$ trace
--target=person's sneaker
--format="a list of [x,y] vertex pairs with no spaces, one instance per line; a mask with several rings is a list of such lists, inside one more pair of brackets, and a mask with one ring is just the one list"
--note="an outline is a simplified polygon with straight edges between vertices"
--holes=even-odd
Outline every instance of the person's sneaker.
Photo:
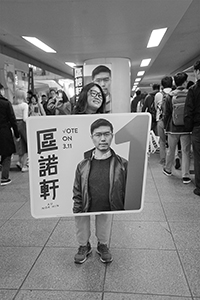
[[78,264],[81,264],[85,262],[88,256],[92,251],[90,243],[88,242],[86,246],[80,246],[77,253],[76,254],[74,258],[74,262]]
[[177,170],[181,167],[180,160],[181,159],[177,158],[175,160],[175,169],[177,169]]
[[111,254],[106,244],[104,244],[98,243],[97,248],[97,252],[100,256],[100,260],[104,263],[107,263],[112,262],[113,259]]
[[190,183],[191,181],[192,180],[188,177],[183,177],[182,180],[183,178],[183,183],[186,184]]
[[11,179],[1,179],[1,184],[2,186],[10,184],[12,181]]
[[30,169],[26,166],[25,166],[21,168],[21,169],[22,172],[26,172]]
[[163,169],[163,173],[167,176],[171,176],[172,174],[172,172],[168,172],[164,167]]
[[200,190],[197,188],[196,187],[193,191],[194,194],[200,196]]

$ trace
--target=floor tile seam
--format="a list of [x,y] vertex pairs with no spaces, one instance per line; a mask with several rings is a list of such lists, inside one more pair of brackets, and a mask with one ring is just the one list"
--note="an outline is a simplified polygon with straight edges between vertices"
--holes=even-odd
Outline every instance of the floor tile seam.
[[0,226],[0,228],[4,226],[7,222],[9,220],[4,219],[0,219],[1,220],[5,220]]
[[52,230],[51,234],[50,234],[48,239],[46,240],[45,244],[41,247],[39,248],[41,248],[36,258],[35,259],[35,260],[27,273],[22,281],[21,285],[19,286],[18,291],[13,299],[14,300],[15,300],[18,294],[21,289],[21,288],[24,284],[30,273],[36,264],[36,263],[44,250],[46,245],[50,238],[50,237],[54,231],[58,224],[60,219],[57,222],[57,223]]
[[51,289],[46,288],[42,289],[43,288],[21,288],[20,291],[31,291],[31,292],[33,291],[38,292],[36,291],[41,292],[70,292],[74,293],[72,292],[78,293],[76,292],[81,293],[102,293],[102,290],[91,290],[93,291],[85,289],[84,290],[70,289],[55,289],[49,288]]
[[[25,202],[17,209],[18,210],[14,212],[7,220],[8,222],[21,208],[27,203]],[[13,203],[17,203],[15,202],[10,202]]]
[[172,221],[174,220],[170,221],[170,220],[168,221],[172,224],[180,224],[184,223],[189,224],[195,224],[196,226],[200,225],[200,220],[198,219],[199,220],[191,221],[187,220],[187,221],[176,220]]
[[[10,222],[10,218],[11,220],[13,216],[27,203],[25,202],[16,210],[18,211],[16,211],[11,215],[10,216],[10,217],[5,220],[7,221],[3,224],[6,225],[4,224],[8,222],[9,220]],[[0,220],[4,220],[4,218],[0,218]],[[19,203],[17,202],[10,202],[13,203]],[[6,203],[5,201],[4,203]]]
[[17,289],[16,294],[15,294],[13,299],[11,300],[15,300],[19,294],[20,292],[29,291],[34,292],[32,291],[37,292],[62,292],[79,293],[87,293],[91,294],[95,293],[96,295],[97,293],[100,294],[104,293],[100,290],[100,291],[83,290],[72,290],[66,289],[68,290],[64,289],[39,289],[33,288],[35,289],[31,288],[32,289],[28,288],[19,288],[21,289]]
[[[175,250],[177,254],[178,259],[183,273],[187,286],[190,293],[191,298],[193,296],[192,292],[192,288],[191,290],[188,279],[182,263],[180,255],[178,251],[178,247],[177,247],[173,232],[172,233],[172,229],[170,225],[170,221],[167,217],[164,206],[160,197],[161,203],[161,205],[163,209],[163,212],[166,218],[166,222],[167,222],[169,228],[169,232],[171,235],[172,240],[175,248]],[[185,222],[183,223],[188,223],[186,222]]]
[[126,220],[128,219],[124,220],[123,219],[121,220],[114,220],[113,223],[119,223],[117,222],[121,223],[119,222],[128,223],[166,223],[166,220],[144,220],[140,219],[130,220]]
[[[117,250],[135,250],[140,251],[138,250],[151,251],[176,251],[175,248],[157,248],[147,247],[149,248],[141,247],[124,247],[114,246],[110,246],[110,249]],[[65,246],[63,245],[59,246],[51,245],[47,245],[46,244],[45,249],[62,249],[64,250],[68,249],[72,250],[73,249],[77,250],[77,247],[75,246]],[[6,247],[15,248],[25,248],[23,247],[30,248],[42,248],[42,246],[0,246],[0,248],[8,248]],[[91,245],[92,250],[94,250],[97,248],[95,243],[95,245]]]
[[146,247],[148,248],[142,247],[123,247],[115,246],[111,246],[110,249],[118,251],[119,250],[127,251],[131,250],[139,252],[140,251],[147,251],[152,252],[152,251],[156,252],[160,251],[159,252],[163,251],[161,252],[176,252],[175,248],[160,248]]
[[[144,293],[121,291],[116,291],[108,290],[104,291],[86,290],[66,289],[68,290],[62,289],[43,289],[37,288],[39,289],[33,288],[35,289],[26,288],[22,288],[20,291],[42,292],[61,292],[80,293],[86,293],[91,294],[95,293],[98,294],[102,294],[102,300],[103,300],[105,295],[108,294],[118,294],[129,295],[148,296],[168,297],[170,297],[180,298],[180,300],[184,298],[185,299],[193,299],[193,297],[187,296],[183,296],[171,294],[152,293]],[[16,295],[15,295],[13,299],[13,300],[16,299]],[[11,289],[14,291],[16,291],[16,289]],[[9,290],[11,290],[10,288]],[[198,297],[197,298],[198,300]]]
[[175,247],[175,252],[176,250],[177,255],[182,271],[184,275],[185,281],[186,279],[187,286],[189,290],[191,298],[192,297],[193,297],[192,291],[190,287],[189,282],[187,278],[186,272],[185,272],[183,264],[181,260],[181,258],[176,244],[175,241],[170,224],[170,223],[167,217],[164,206],[162,202],[161,196],[158,190],[157,184],[156,182],[151,168],[149,164],[149,168],[152,175],[153,180],[154,178],[154,182],[158,195],[159,195],[159,199],[163,210],[164,216],[165,214],[166,221],[168,225],[173,242]]
[[0,249],[3,248],[37,248],[42,249],[43,247],[44,246],[38,245],[33,246],[35,245],[0,245]]
[[[183,299],[193,300],[193,297],[188,295],[186,296],[170,294],[152,293],[143,293],[141,292],[137,293],[139,292],[132,293],[134,292],[120,291],[121,292],[117,291],[111,291],[108,290],[104,291],[104,294],[111,294],[109,293],[115,294],[132,295],[148,296],[165,297],[171,297],[180,298],[180,300]],[[164,300],[164,298],[162,299]]]
[[160,201],[163,211],[164,214],[166,219],[167,225],[168,223],[169,232],[171,235],[172,240],[174,245],[177,256],[182,270],[186,283],[190,293],[191,298],[192,296],[192,291],[190,287],[189,282],[187,278],[186,272],[185,272],[183,264],[181,260],[180,254],[179,254],[177,245],[176,244],[172,230],[170,225],[169,218],[168,220],[167,216],[164,206],[162,202],[161,195],[159,193],[157,184],[153,175],[153,173],[151,169],[150,167],[150,169],[151,173],[154,180],[154,182],[157,192],[159,196]]

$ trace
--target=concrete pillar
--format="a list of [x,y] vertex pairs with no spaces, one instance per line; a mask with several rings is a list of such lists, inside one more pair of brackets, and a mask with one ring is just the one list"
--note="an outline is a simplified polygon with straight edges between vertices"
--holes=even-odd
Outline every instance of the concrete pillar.
[[112,77],[111,86],[111,93],[112,97],[111,112],[114,113],[119,113],[130,112],[130,105],[131,85],[130,60],[126,58],[99,58],[97,59],[93,59],[85,61],[84,66],[84,76],[87,82],[91,80],[91,73],[93,69],[99,65],[105,65],[111,69],[111,79]]

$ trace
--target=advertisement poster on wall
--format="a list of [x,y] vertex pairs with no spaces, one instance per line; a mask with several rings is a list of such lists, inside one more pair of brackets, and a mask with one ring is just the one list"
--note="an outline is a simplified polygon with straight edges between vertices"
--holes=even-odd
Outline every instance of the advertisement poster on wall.
[[15,72],[14,65],[7,63],[5,63],[4,66],[4,76],[6,85],[5,88],[6,96],[8,100],[12,103],[13,103],[13,99],[15,92]]
[[105,213],[113,213],[140,212],[143,207],[146,177],[148,144],[150,125],[150,114],[146,113],[140,114],[123,113],[119,114],[81,115],[38,117],[28,117],[27,124],[28,146],[29,152],[29,173],[31,208],[32,216],[36,218],[59,217],[63,217],[75,215],[87,215]]
[[108,113],[112,112],[112,65],[110,64],[92,64],[88,65],[84,65],[84,83],[85,85],[92,81],[100,85],[106,97],[106,113]]

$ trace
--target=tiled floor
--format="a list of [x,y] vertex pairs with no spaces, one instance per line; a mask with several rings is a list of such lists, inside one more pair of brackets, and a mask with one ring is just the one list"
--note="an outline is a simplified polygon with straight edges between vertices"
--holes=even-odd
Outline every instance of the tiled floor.
[[[159,160],[158,154],[154,154],[149,158],[144,208],[141,213],[133,214],[114,215],[110,240],[110,246],[114,260],[109,266],[101,263],[95,250],[96,242],[93,230],[91,242],[94,248],[92,254],[83,265],[74,265],[73,258],[77,248],[75,233],[74,218],[69,218],[37,220],[30,215],[28,173],[21,173],[15,169],[14,163],[9,176],[14,180],[10,185],[0,188],[0,300],[7,300],[132,300],[173,300],[200,299],[200,197],[193,195],[194,183],[184,185],[181,180],[180,171],[173,170],[175,176],[169,177],[162,174],[162,169],[158,162]],[[191,178],[194,182],[194,174]]]

